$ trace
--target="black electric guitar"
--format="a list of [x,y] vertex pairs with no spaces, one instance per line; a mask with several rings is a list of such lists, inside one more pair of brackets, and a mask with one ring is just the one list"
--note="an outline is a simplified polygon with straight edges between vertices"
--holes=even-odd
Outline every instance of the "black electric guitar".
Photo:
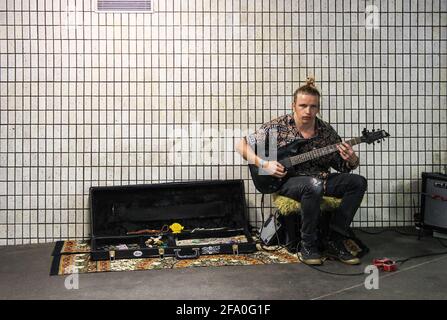
[[[297,139],[291,143],[278,149],[277,152],[277,161],[283,165],[287,172],[286,176],[282,178],[277,178],[267,174],[264,169],[260,174],[260,170],[255,164],[249,164],[249,167],[252,179],[257,190],[265,194],[277,192],[289,177],[299,175],[299,171],[295,166],[306,162],[338,151],[337,146],[339,144],[334,144],[307,152],[300,154],[300,148],[313,139]],[[383,140],[390,135],[385,130],[369,131],[364,128],[361,135],[363,136],[346,141],[351,146],[362,143],[366,143],[370,144],[377,141]]]

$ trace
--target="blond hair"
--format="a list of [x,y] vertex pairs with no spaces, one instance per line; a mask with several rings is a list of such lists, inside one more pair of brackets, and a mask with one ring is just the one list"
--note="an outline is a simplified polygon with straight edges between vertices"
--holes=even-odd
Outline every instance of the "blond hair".
[[298,88],[294,93],[294,101],[295,103],[298,94],[306,94],[320,97],[320,93],[315,84],[315,78],[312,76],[308,76],[306,80],[306,83]]

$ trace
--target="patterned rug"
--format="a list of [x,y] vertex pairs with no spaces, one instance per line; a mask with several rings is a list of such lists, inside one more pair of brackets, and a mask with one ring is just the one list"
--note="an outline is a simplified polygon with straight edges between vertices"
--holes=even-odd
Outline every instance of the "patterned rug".
[[290,254],[287,250],[283,249],[275,251],[267,251],[273,248],[268,248],[265,250],[258,246],[259,251],[249,254],[227,255],[211,255],[201,256],[196,259],[191,259],[179,260],[173,257],[157,258],[131,259],[122,259],[111,261],[90,261],[90,246],[88,241],[58,241],[52,254],[53,258],[50,275],[65,275],[75,273],[87,273],[102,272],[123,271],[186,268],[197,267],[236,266],[250,265],[273,264],[298,263],[298,259],[296,255]]

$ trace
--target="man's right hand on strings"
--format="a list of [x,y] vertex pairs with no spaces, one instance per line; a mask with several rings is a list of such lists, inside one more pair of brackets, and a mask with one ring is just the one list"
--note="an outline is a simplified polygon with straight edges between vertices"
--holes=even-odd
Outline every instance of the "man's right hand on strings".
[[264,164],[262,169],[266,171],[268,174],[273,176],[277,178],[283,178],[286,174],[287,173],[283,165],[276,161],[266,161]]

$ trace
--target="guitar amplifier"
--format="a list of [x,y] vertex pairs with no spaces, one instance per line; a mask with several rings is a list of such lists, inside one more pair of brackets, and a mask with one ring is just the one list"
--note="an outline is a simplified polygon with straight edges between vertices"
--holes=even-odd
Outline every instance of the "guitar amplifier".
[[422,183],[421,206],[421,214],[424,226],[439,232],[447,233],[447,175],[439,173],[422,173]]

